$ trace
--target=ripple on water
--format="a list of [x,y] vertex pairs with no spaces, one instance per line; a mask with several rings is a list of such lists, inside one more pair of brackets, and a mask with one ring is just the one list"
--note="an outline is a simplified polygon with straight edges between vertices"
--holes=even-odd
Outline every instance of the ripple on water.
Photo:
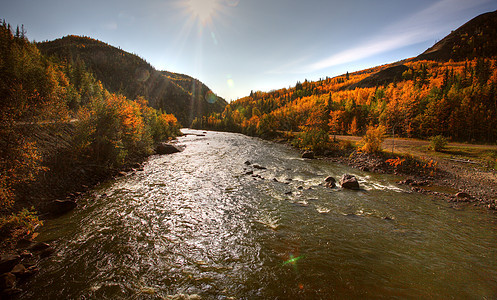
[[[323,161],[300,159],[299,154],[291,148],[236,134],[209,132],[203,136],[190,135],[180,138],[178,143],[186,148],[177,154],[151,157],[143,170],[102,187],[69,217],[48,221],[39,239],[56,242],[57,254],[44,261],[39,275],[27,283],[27,291],[21,296],[26,299],[51,298],[166,298],[172,295],[199,295],[208,299],[241,298],[333,298],[337,295],[354,298],[373,297],[398,298],[496,298],[497,250],[494,228],[497,221],[494,215],[471,209],[456,212],[426,196],[408,194],[396,186],[392,177],[366,173]],[[358,191],[325,188],[322,184],[327,175],[337,178],[346,173],[355,174],[364,190]],[[248,160],[267,169],[256,169],[243,163]],[[251,169],[259,178],[244,174]],[[57,289],[47,289],[46,284],[61,287]]]

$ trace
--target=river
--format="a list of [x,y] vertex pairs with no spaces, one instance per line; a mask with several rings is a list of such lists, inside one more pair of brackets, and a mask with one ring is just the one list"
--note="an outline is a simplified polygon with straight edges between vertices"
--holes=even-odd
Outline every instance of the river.
[[[184,151],[176,154],[150,157],[143,170],[99,186],[80,202],[76,210],[60,218],[47,221],[37,239],[54,244],[56,252],[41,263],[40,272],[22,287],[27,291],[19,296],[23,299],[159,299],[180,295],[198,295],[205,299],[306,299],[355,298],[450,299],[497,299],[497,216],[487,211],[470,206],[456,210],[448,203],[424,195],[408,193],[405,188],[397,186],[394,177],[368,173],[326,161],[301,159],[298,152],[290,147],[238,134],[184,130],[189,135],[179,138],[178,144],[184,147]],[[355,174],[363,188],[359,191],[326,188],[322,184],[328,175],[337,178],[346,173]],[[255,164],[267,169],[254,168]]]

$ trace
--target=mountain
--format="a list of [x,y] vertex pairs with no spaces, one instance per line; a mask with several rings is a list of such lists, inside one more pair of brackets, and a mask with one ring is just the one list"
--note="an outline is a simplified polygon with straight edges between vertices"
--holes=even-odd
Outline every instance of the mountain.
[[97,40],[91,38],[71,35],[52,41],[37,43],[37,46],[44,55],[57,57],[62,60],[67,60],[76,64],[83,64],[91,71],[107,90],[114,93],[120,93],[128,98],[133,99],[142,96],[149,101],[149,105],[155,108],[164,110],[168,113],[173,113],[183,125],[188,126],[194,118],[204,116],[216,112],[222,112],[227,103],[224,99],[215,95],[208,87],[198,80],[189,76],[165,71],[158,71],[142,58]]
[[294,143],[301,148],[326,150],[330,134],[362,135],[372,126],[381,126],[397,136],[417,138],[428,138],[439,135],[458,141],[495,143],[497,137],[497,12],[491,12],[477,17],[465,24],[419,56],[397,62],[321,80],[299,82],[293,87],[264,92],[258,91],[230,103],[223,113],[194,120],[191,127],[241,132],[246,134],[267,137],[289,132],[297,133]]
[[497,56],[497,10],[477,16],[454,31],[417,57],[418,60],[425,60],[446,61],[451,60],[458,61],[480,57],[490,57]]
[[470,60],[476,58],[489,58],[497,56],[497,10],[477,16],[454,31],[421,54],[414,58],[407,59],[399,62],[383,66],[381,70],[358,82],[347,87],[350,90],[357,88],[365,88],[379,86],[402,80],[402,76],[408,69],[404,63],[415,61],[429,60],[441,62]]

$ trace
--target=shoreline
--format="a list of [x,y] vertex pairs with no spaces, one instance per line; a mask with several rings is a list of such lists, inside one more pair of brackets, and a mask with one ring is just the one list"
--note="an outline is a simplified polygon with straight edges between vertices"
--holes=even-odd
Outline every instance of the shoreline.
[[[489,212],[496,214],[495,199],[487,198],[488,193],[492,192],[492,186],[485,186],[483,180],[478,181],[472,180],[474,174],[462,172],[469,170],[456,168],[455,164],[445,163],[440,160],[433,164],[433,160],[425,165],[418,158],[392,154],[385,151],[377,154],[370,154],[360,153],[354,150],[349,152],[343,151],[330,152],[323,156],[316,156],[316,159],[346,165],[362,171],[383,174],[394,174],[406,178],[396,184],[408,186],[411,192],[416,193],[431,195],[441,200],[451,203],[451,207],[456,210],[472,205],[488,209]],[[65,199],[76,203],[97,185],[122,176],[127,176],[143,168],[144,162],[151,156],[141,157],[140,161],[131,162],[119,170],[115,169],[108,169],[103,173],[96,172],[102,168],[91,168],[85,172],[85,180],[74,180],[75,178],[60,176],[56,178],[52,178],[53,184],[65,178],[65,185],[59,186],[60,190],[67,187]],[[35,241],[36,234],[18,236],[18,240],[12,240],[9,248],[2,248],[2,254],[11,254],[16,255],[15,261],[20,264],[24,264],[30,269],[24,272],[27,277],[39,271],[39,262],[53,253],[55,242],[44,243]],[[41,203],[48,204],[56,199],[61,199],[56,192],[45,186],[46,198]],[[276,143],[284,143],[302,153],[303,150],[291,145],[288,140],[275,138],[266,140]],[[40,219],[45,216],[51,219],[57,218],[70,211],[69,210],[61,214],[47,215],[40,215]],[[77,169],[70,171],[80,172],[84,165]],[[43,182],[37,182],[36,185],[43,186]],[[11,291],[18,294],[19,289]],[[444,189],[452,192],[442,191]]]
[[[362,171],[383,174],[390,174],[402,176],[404,180],[397,182],[397,184],[410,187],[412,192],[435,196],[440,199],[453,204],[454,208],[459,209],[461,205],[468,205],[479,206],[497,214],[497,171],[484,171],[475,167],[471,168],[464,166],[465,162],[452,161],[424,153],[422,157],[405,153],[389,153],[384,146],[384,151],[376,154],[359,153],[355,150],[330,152],[323,155],[316,155],[316,159],[326,160],[346,165]],[[267,139],[274,142],[286,144],[303,154],[305,150],[292,145],[290,139],[279,137]],[[342,141],[361,140],[354,136],[349,139],[338,139]],[[396,167],[401,160],[405,161]]]

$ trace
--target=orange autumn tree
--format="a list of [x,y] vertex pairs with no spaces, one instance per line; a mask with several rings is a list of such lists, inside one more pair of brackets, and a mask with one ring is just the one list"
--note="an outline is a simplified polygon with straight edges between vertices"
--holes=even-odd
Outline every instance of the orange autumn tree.
[[176,118],[172,115],[165,114],[147,106],[144,99],[139,97],[137,101],[132,101],[121,95],[111,94],[104,90],[102,99],[96,98],[86,107],[80,110],[79,114],[78,133],[75,139],[74,148],[78,156],[94,158],[97,162],[112,167],[116,167],[124,164],[128,161],[151,153],[153,144],[175,136],[179,133],[179,125]]
[[312,82],[310,81],[298,82],[295,86],[266,92],[256,91],[245,97],[230,103],[222,114],[213,114],[209,117],[200,119],[194,124],[199,128],[233,131],[256,135],[261,135],[255,128],[254,112],[259,121],[266,116],[271,116],[271,123],[274,127],[273,132],[286,133],[301,133],[319,130],[320,125],[309,122],[309,116],[316,114],[325,107],[327,122],[326,130],[330,135],[343,134],[360,134],[366,132],[368,126],[383,125],[388,134],[402,137],[427,138],[437,135],[443,135],[454,140],[467,141],[496,142],[497,138],[497,60],[493,57],[479,57],[465,60],[444,62],[407,60],[403,63],[403,71],[390,80],[374,82],[368,81],[372,76],[393,66],[386,65]]
[[41,55],[36,46],[30,43],[22,32],[13,34],[10,26],[4,22],[0,26],[0,209],[10,208],[14,200],[14,191],[16,187],[34,180],[39,172],[47,169],[41,165],[42,157],[35,141],[34,134],[43,131],[47,127],[51,126],[55,127],[57,123],[67,121],[69,114],[66,101],[67,91],[69,84],[68,79],[58,66]]

